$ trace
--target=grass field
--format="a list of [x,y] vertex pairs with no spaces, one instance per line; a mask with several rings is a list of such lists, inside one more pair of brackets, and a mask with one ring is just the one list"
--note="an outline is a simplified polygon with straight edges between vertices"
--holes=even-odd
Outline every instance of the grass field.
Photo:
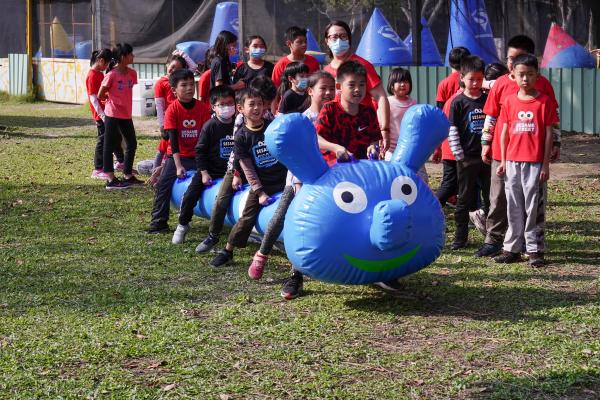
[[[193,248],[206,233],[207,223],[197,219],[184,247],[171,246],[169,235],[150,236],[146,233],[153,193],[148,187],[109,194],[100,182],[89,179],[96,130],[85,107],[45,103],[23,104],[0,102],[0,361],[0,399],[62,398],[119,399],[130,398],[231,399],[600,399],[600,174],[550,181],[547,236],[551,265],[541,270],[529,269],[525,263],[503,266],[471,256],[482,238],[472,230],[472,246],[460,252],[445,252],[433,265],[404,280],[405,292],[394,297],[369,286],[338,286],[307,280],[303,297],[287,303],[279,297],[279,289],[290,268],[284,256],[277,252],[261,282],[248,280],[246,270],[255,245],[236,254],[236,265],[217,270],[208,266],[209,258],[195,255]],[[140,131],[138,160],[153,157],[157,138]],[[138,127],[153,125],[150,120],[135,121]]]

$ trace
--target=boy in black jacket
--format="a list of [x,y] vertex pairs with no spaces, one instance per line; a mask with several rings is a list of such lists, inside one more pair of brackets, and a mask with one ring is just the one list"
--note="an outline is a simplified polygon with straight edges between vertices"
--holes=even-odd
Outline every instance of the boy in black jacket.
[[272,200],[270,196],[283,190],[288,170],[270,154],[264,143],[264,133],[269,123],[263,117],[264,106],[262,97],[260,93],[252,89],[245,89],[237,93],[236,100],[238,111],[244,115],[244,124],[235,134],[234,154],[235,154],[234,168],[243,171],[251,187],[242,215],[231,231],[225,248],[219,251],[216,256],[211,262],[212,266],[219,267],[229,263],[233,260],[233,251],[235,247],[245,247],[250,234],[253,229],[261,207],[270,204]]
[[173,244],[182,244],[190,228],[190,222],[193,215],[193,211],[205,188],[211,186],[214,179],[223,178],[227,167],[227,162],[233,149],[234,144],[232,132],[234,123],[235,105],[235,92],[228,86],[222,85],[213,88],[209,91],[211,107],[215,114],[203,125],[198,142],[195,148],[196,152],[195,158],[197,171],[183,197],[179,217],[179,222],[172,239]]

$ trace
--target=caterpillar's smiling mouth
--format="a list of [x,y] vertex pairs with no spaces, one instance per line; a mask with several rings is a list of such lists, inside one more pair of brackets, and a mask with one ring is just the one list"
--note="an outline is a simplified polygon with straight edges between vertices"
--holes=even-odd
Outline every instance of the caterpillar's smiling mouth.
[[354,267],[367,272],[385,272],[398,267],[406,263],[412,259],[420,249],[420,245],[407,252],[397,257],[385,260],[368,260],[357,258],[344,254],[343,257]]

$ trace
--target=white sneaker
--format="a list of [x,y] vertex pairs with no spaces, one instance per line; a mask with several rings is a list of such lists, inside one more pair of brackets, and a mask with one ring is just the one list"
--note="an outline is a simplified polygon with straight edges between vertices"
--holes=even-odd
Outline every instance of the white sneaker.
[[487,232],[486,227],[486,216],[483,210],[482,209],[478,209],[478,210],[471,212],[469,212],[469,218],[470,220],[483,236],[486,236]]
[[185,239],[185,237],[190,229],[190,225],[184,225],[178,224],[173,236],[172,240],[172,244],[180,244],[184,243]]

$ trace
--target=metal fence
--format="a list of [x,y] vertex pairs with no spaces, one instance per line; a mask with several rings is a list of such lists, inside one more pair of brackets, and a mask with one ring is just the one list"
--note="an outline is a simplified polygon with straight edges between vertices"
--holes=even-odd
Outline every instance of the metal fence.
[[[600,69],[564,68],[552,68],[550,69],[541,69],[541,74],[549,80],[554,88],[559,107],[562,130],[589,133],[600,134]],[[408,67],[411,73],[413,84],[413,89],[411,95],[417,102],[435,105],[435,98],[438,83],[450,73],[450,68],[444,67]],[[385,88],[387,84],[389,73],[393,67],[377,67],[378,72],[382,79]]]
[[[553,85],[560,108],[561,128],[566,131],[571,131],[595,134],[600,134],[600,69],[553,68],[540,71]],[[450,73],[450,69],[446,67],[408,67],[411,73],[413,82],[413,90],[411,96],[421,103],[435,104],[435,98],[438,83]],[[9,54],[9,80],[10,94],[19,95],[27,93],[27,56],[23,54]],[[164,64],[149,64],[137,63],[132,66],[138,73],[139,79],[154,79],[164,74]],[[386,87],[390,70],[394,67],[378,67],[377,70],[382,79],[384,87]],[[75,85],[80,85],[85,91],[85,71],[81,70],[76,73]],[[74,60],[54,59],[54,63],[71,62]]]

